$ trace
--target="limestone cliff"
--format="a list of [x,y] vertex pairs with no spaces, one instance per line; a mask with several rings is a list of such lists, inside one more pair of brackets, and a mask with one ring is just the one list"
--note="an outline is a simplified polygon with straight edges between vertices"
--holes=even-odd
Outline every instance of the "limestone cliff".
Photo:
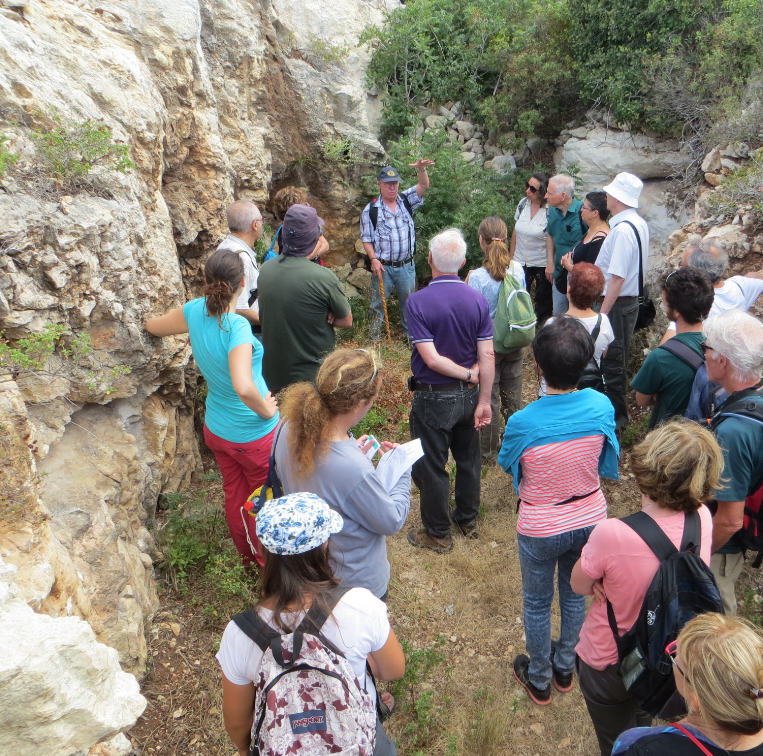
[[[54,360],[36,374],[0,375],[0,464],[4,483],[0,506],[0,556],[16,567],[19,596],[36,611],[55,617],[73,615],[87,619],[99,639],[117,650],[123,668],[141,676],[145,661],[145,623],[157,606],[153,569],[154,544],[149,529],[160,493],[181,489],[200,464],[192,423],[196,378],[186,338],[155,340],[142,329],[146,319],[180,304],[196,292],[203,261],[225,234],[224,207],[235,197],[253,198],[264,206],[274,189],[295,179],[310,189],[311,199],[325,219],[335,263],[354,255],[356,195],[323,157],[328,140],[349,139],[360,157],[371,158],[383,153],[374,135],[379,108],[362,83],[368,52],[355,46],[364,26],[380,22],[394,0],[88,0],[21,0],[0,3],[0,130],[17,161],[0,182],[0,330],[14,342],[52,323],[89,334],[95,350],[66,371]],[[98,167],[91,172],[89,190],[68,193],[38,182],[39,159],[33,134],[52,126],[61,123],[104,122],[117,140],[130,145],[134,169],[124,174]],[[100,378],[118,368],[113,380]]]

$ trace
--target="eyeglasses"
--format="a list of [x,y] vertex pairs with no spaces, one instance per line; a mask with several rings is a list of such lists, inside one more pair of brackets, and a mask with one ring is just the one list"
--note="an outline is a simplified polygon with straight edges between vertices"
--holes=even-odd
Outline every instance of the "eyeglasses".
[[678,641],[674,640],[666,646],[665,651],[672,663],[678,671],[684,678],[687,682],[687,683],[691,684],[689,678],[683,671],[677,663],[675,659],[677,652],[677,642]]
[[537,193],[540,189],[529,184],[529,182],[526,182],[525,186],[527,190],[529,190],[533,193]]
[[699,345],[703,355],[706,355],[708,351],[712,350],[715,351],[714,348],[705,342],[704,342]]
[[593,211],[593,208],[590,207],[583,204],[580,209],[583,210],[585,210],[591,212]]

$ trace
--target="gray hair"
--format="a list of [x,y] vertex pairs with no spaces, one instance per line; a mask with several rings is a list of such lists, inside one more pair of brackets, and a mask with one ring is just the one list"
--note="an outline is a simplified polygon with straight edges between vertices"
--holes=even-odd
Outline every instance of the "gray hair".
[[565,192],[570,197],[574,197],[575,183],[574,179],[570,176],[566,174],[559,174],[552,176],[549,180],[549,184],[554,183],[560,192]]
[[226,210],[226,215],[229,231],[233,233],[244,233],[250,231],[254,222],[262,220],[261,213],[254,202],[247,200],[238,200],[229,205]]
[[688,266],[700,269],[705,271],[710,275],[711,281],[714,284],[720,281],[728,265],[728,255],[720,244],[708,241],[706,241],[697,245],[695,249],[689,253],[687,261]]
[[433,237],[428,244],[434,266],[440,273],[451,274],[456,274],[464,262],[467,250],[467,246],[462,232],[456,228],[450,228]]
[[[740,310],[732,309],[710,318],[703,324],[703,330],[707,343],[716,352],[725,356],[733,367],[733,377],[739,381],[759,381],[763,375],[763,323],[751,315]],[[707,357],[714,358],[709,353]]]

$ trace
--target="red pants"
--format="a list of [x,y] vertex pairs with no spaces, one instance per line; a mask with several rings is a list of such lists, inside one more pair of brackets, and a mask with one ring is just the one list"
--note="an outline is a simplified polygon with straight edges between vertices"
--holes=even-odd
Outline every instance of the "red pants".
[[225,498],[225,515],[233,541],[245,564],[250,564],[253,556],[261,567],[264,563],[260,544],[255,532],[255,521],[244,509],[244,504],[253,491],[265,483],[267,476],[270,456],[275,430],[260,439],[246,443],[235,443],[227,441],[214,434],[204,425],[204,440],[208,447],[213,451],[222,475]]

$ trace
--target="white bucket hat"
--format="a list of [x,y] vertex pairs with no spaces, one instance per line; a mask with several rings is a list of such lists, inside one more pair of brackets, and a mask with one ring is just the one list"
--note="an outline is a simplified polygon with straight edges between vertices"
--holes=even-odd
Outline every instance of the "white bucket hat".
[[612,196],[627,206],[634,208],[638,208],[638,203],[640,194],[643,188],[643,182],[636,176],[630,173],[622,172],[617,175],[610,185],[603,187],[603,191]]

